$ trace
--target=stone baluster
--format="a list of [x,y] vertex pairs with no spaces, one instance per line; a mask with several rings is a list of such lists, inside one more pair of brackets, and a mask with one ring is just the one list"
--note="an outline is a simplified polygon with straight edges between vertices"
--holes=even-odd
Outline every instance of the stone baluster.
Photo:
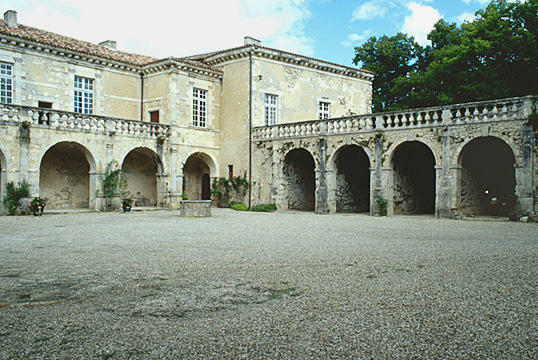
[[482,121],[488,121],[489,117],[488,118],[489,113],[487,105],[485,105],[482,111]]
[[498,111],[497,104],[494,104],[492,109],[491,112],[491,120],[495,121],[496,119],[497,121],[497,117]]
[[436,111],[434,111],[433,115],[433,119],[432,119],[434,124],[437,124],[438,123],[440,118],[438,112]]
[[9,122],[10,118],[9,120],[9,108],[3,108],[2,111],[3,115],[2,116],[2,121],[7,122],[5,123]]
[[19,121],[20,120],[18,115],[19,111],[17,108],[13,108],[15,109],[12,109],[12,120],[14,123],[18,123]]
[[50,123],[50,126],[53,128],[58,128],[60,125],[59,118],[60,120],[60,115],[58,113],[54,113],[52,116]]

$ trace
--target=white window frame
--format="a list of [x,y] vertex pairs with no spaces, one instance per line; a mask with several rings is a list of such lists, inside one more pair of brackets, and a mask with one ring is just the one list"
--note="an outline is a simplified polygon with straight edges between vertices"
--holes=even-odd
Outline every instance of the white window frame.
[[0,62],[0,103],[4,103],[11,104],[13,103],[13,64],[2,62]]
[[329,119],[331,115],[330,113],[331,107],[331,103],[328,101],[319,101],[318,104],[318,119],[322,120]]
[[84,114],[93,114],[94,110],[94,79],[79,76],[75,75],[74,80],[74,112]]
[[192,122],[193,126],[200,127],[207,127],[207,99],[208,91],[203,89],[197,88],[193,88],[193,113]]
[[266,93],[264,97],[264,122],[265,126],[268,126],[277,124],[278,116],[277,117],[278,111],[278,95],[270,94]]

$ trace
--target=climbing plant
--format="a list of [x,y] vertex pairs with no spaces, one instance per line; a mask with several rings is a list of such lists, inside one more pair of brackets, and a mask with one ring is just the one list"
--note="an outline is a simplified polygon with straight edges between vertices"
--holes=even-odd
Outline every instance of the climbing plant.
[[113,162],[108,163],[106,168],[105,173],[101,178],[102,182],[102,186],[103,196],[109,200],[111,200],[116,194],[123,195],[125,194],[126,182],[123,171],[116,162],[112,161]]
[[242,173],[234,176],[229,179],[222,177],[214,178],[212,182],[211,194],[215,197],[217,201],[217,205],[221,207],[230,207],[230,200],[235,197],[243,198],[248,190],[251,184],[247,177],[246,169]]

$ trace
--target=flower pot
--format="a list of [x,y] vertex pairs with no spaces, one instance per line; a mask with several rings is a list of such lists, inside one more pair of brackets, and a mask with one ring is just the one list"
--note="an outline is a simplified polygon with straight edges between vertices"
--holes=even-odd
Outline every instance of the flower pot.
[[131,211],[132,205],[133,204],[130,204],[122,203],[122,206],[123,212],[127,212],[126,213]]
[[34,216],[41,216],[43,214],[44,208],[46,206],[42,205],[43,206],[39,205],[35,206],[32,206],[31,209],[33,213]]

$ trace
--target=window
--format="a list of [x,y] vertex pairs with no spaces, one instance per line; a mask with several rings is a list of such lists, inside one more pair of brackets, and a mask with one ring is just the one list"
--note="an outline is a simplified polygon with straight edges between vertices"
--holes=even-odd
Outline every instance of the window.
[[277,95],[265,94],[264,106],[265,110],[265,126],[271,125],[275,125],[277,122],[277,111],[278,97]]
[[159,110],[155,110],[157,111],[151,111],[150,114],[150,122],[155,123],[159,123]]
[[94,96],[93,92],[94,88],[94,80],[92,79],[76,76],[75,75],[74,86],[74,112],[84,114],[93,114],[93,102]]
[[193,125],[200,127],[206,127],[206,119],[207,97],[207,91],[205,90],[193,88]]
[[13,73],[12,64],[4,63],[0,63],[0,103],[6,103],[11,104],[13,101]]
[[328,102],[319,101],[318,114],[318,119],[329,119],[330,115],[330,103]]

